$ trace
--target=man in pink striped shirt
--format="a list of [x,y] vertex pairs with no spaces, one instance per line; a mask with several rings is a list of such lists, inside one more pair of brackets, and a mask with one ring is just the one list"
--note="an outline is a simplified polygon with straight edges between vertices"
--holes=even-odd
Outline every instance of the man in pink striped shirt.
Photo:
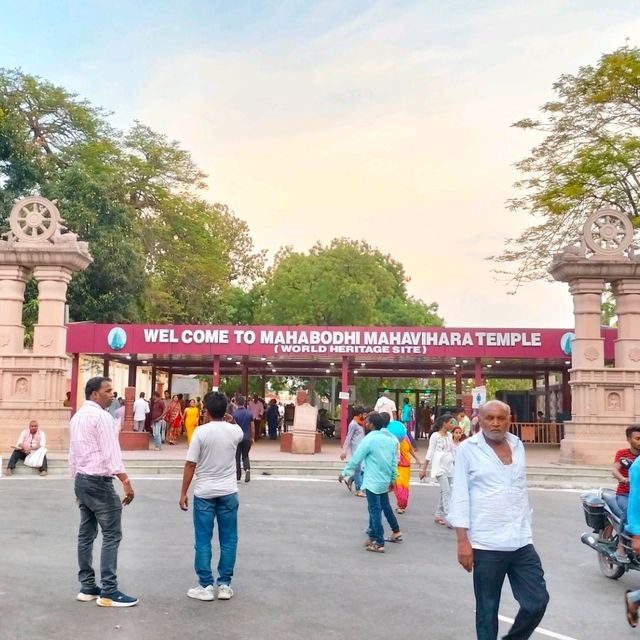
[[[85,389],[86,402],[73,416],[70,423],[69,468],[75,483],[75,492],[81,515],[78,539],[79,578],[81,589],[76,599],[84,602],[96,600],[98,606],[128,607],[136,605],[139,600],[118,591],[116,571],[118,549],[122,536],[121,521],[122,507],[127,505],[134,499],[134,493],[124,467],[113,417],[106,410],[112,400],[113,392],[111,379],[103,377],[94,377],[87,382]],[[92,561],[93,544],[98,532],[99,524],[103,539],[101,554],[101,588],[97,586]],[[125,496],[121,501],[113,486],[113,477],[118,477],[122,484]]]

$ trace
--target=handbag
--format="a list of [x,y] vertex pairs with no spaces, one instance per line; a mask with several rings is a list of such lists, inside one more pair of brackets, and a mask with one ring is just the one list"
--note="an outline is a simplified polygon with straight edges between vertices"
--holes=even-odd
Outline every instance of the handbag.
[[47,451],[47,448],[41,447],[33,451],[31,451],[26,457],[24,461],[24,465],[34,468],[38,468],[42,467]]

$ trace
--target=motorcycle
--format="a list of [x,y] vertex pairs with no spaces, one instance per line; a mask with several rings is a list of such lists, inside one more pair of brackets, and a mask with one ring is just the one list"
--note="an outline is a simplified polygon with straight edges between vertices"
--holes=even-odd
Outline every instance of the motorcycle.
[[[581,498],[586,524],[593,529],[593,533],[584,533],[581,537],[582,543],[595,550],[598,554],[599,567],[604,576],[613,580],[618,580],[627,570],[640,570],[640,556],[636,556],[631,549],[631,537],[624,532],[623,514],[617,504],[615,491],[610,489],[602,489],[595,493],[583,494]],[[621,540],[624,548],[624,552],[629,562],[622,563],[616,556],[616,551]]]

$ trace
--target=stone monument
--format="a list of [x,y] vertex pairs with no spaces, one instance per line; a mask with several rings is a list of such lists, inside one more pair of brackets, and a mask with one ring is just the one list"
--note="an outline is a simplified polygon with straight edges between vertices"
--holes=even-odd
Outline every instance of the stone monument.
[[292,433],[292,443],[291,452],[299,454],[316,454],[318,437],[317,430],[317,408],[308,403],[307,398],[307,392],[303,390],[299,390],[296,395],[296,403]]
[[[591,214],[584,224],[580,246],[569,246],[554,257],[550,271],[555,280],[569,283],[569,290],[573,297],[575,322],[575,337],[571,344],[572,367],[570,371],[570,381],[572,397],[572,421],[565,423],[565,436],[561,443],[561,462],[577,464],[611,464],[615,451],[625,446],[625,427],[640,420],[640,260],[633,250],[634,230],[629,218],[625,213],[612,209],[601,209]],[[605,367],[604,354],[604,341],[601,335],[601,302],[605,283],[610,283],[616,300],[618,319],[618,334],[615,346],[615,367]]]
[[[48,450],[67,449],[70,408],[62,406],[67,392],[66,381],[70,361],[66,353],[65,309],[67,288],[73,273],[87,268],[92,261],[87,243],[79,241],[76,235],[65,230],[59,211],[54,203],[42,197],[32,196],[16,202],[9,216],[10,230],[0,242],[0,300],[2,304],[0,315],[0,448],[5,452],[32,418],[36,419],[46,434]],[[22,323],[22,314],[26,284],[33,277],[38,282],[38,320],[34,327],[33,346],[29,351],[24,348],[24,327]]]

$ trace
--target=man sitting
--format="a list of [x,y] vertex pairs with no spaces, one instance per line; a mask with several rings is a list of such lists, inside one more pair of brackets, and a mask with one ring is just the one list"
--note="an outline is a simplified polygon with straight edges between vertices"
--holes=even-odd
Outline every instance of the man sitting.
[[39,429],[37,420],[32,420],[29,424],[28,429],[23,430],[20,434],[13,452],[9,460],[5,474],[8,476],[12,475],[18,460],[25,461],[28,455],[41,449],[40,453],[44,452],[42,459],[38,468],[41,476],[47,476],[46,439],[45,433]]

